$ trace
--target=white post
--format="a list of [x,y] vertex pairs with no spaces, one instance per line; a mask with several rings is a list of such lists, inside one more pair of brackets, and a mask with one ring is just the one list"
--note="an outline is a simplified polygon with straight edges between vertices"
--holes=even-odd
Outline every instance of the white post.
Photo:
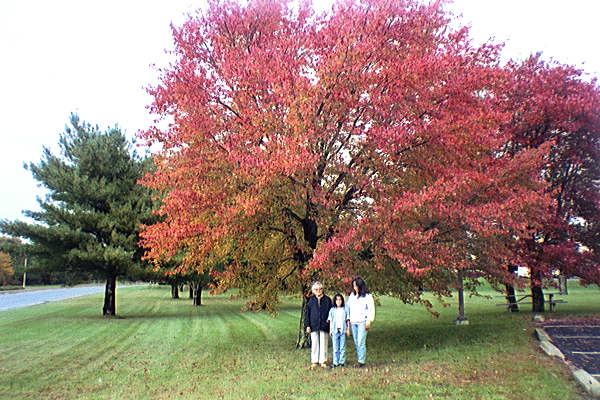
[[26,269],[28,260],[29,259],[25,258],[24,263],[24,270],[23,279],[23,283],[22,285],[25,290],[26,286]]

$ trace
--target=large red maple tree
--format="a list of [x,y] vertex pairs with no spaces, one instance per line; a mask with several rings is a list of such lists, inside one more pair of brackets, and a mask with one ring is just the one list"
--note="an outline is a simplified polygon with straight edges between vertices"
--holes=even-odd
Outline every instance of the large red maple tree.
[[505,148],[512,134],[503,128],[512,113],[497,105],[500,91],[506,90],[508,70],[499,66],[497,46],[472,46],[466,28],[452,29],[449,18],[437,3],[425,6],[416,1],[338,1],[327,14],[315,15],[307,3],[251,1],[245,6],[231,1],[211,2],[207,10],[174,30],[176,61],[162,72],[162,82],[151,91],[155,99],[151,109],[169,123],[168,129],[158,124],[141,136],[160,150],[155,156],[157,170],[143,182],[162,193],[162,221],[145,229],[142,244],[149,249],[146,256],[159,263],[183,252],[182,267],[203,271],[225,256],[231,262],[218,277],[221,288],[236,286],[252,297],[251,307],[271,308],[282,290],[305,293],[312,278],[325,279],[331,287],[342,286],[358,273],[368,278],[371,289],[400,296],[406,301],[420,301],[420,288],[424,286],[441,296],[448,294],[461,270],[502,282],[508,275],[505,264],[518,257],[512,245],[515,235],[524,236],[543,225],[550,201],[539,175],[550,146],[525,147],[510,155]]

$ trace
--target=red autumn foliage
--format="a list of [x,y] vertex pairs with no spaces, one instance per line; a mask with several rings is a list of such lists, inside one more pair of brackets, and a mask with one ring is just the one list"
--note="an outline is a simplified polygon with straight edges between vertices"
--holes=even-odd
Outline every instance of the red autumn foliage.
[[500,67],[497,45],[472,46],[466,28],[454,29],[438,3],[423,5],[416,1],[394,2],[367,0],[337,2],[329,14],[315,15],[307,4],[252,0],[246,7],[230,1],[211,2],[207,11],[174,30],[176,61],[162,73],[162,82],[151,91],[155,99],[151,109],[169,123],[168,128],[153,127],[141,136],[151,145],[157,146],[156,171],[142,181],[165,196],[159,211],[163,221],[146,228],[142,243],[148,249],[147,257],[158,263],[183,253],[182,266],[203,271],[217,258],[228,257],[229,265],[218,277],[222,287],[239,286],[259,300],[253,306],[266,306],[273,303],[279,290],[305,290],[308,282],[318,276],[333,285],[345,285],[356,273],[368,277],[372,289],[401,296],[405,301],[418,301],[421,285],[440,295],[448,294],[460,269],[497,281],[511,280],[505,264],[522,264],[527,256],[514,240],[537,234],[550,224],[553,191],[541,175],[557,137],[518,147],[519,130],[510,128],[514,123],[534,123],[534,113],[518,121],[520,98],[518,68]]
[[548,161],[540,172],[548,184],[547,192],[552,198],[547,220],[541,229],[517,243],[525,266],[529,267],[538,285],[541,279],[550,277],[557,269],[567,276],[578,276],[586,283],[600,284],[599,252],[600,226],[600,140],[600,91],[595,80],[588,82],[584,80],[582,71],[554,62],[549,63],[541,60],[539,54],[517,64],[508,65],[512,84],[507,94],[509,100],[505,103],[512,115],[504,129],[511,133],[512,139],[509,148],[515,152],[552,143]]

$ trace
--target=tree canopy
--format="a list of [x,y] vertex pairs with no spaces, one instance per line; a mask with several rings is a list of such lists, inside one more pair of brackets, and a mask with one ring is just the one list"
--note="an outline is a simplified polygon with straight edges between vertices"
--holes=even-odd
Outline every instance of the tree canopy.
[[228,256],[234,261],[219,276],[221,287],[238,286],[254,296],[256,307],[273,305],[280,290],[306,291],[309,280],[319,277],[341,287],[358,274],[369,276],[373,289],[400,296],[406,301],[419,301],[423,284],[437,294],[447,295],[459,271],[468,270],[498,281],[507,277],[506,264],[520,259],[513,246],[515,237],[525,237],[545,223],[551,199],[539,174],[551,149],[549,143],[507,151],[512,132],[503,128],[511,119],[506,104],[511,72],[499,65],[499,47],[488,44],[477,47],[470,42],[467,28],[453,28],[438,1],[428,6],[416,1],[394,2],[369,0],[336,2],[330,13],[315,16],[308,3],[250,1],[246,6],[233,2],[212,2],[206,12],[173,29],[177,61],[163,71],[161,83],[151,91],[154,96],[152,111],[172,122],[167,129],[156,126],[141,135],[150,144],[159,146],[155,172],[144,179],[145,184],[165,195],[160,210],[164,220],[147,228],[142,235],[148,258],[159,264],[185,250],[182,266],[202,270],[216,258]]
[[141,270],[142,264],[141,259],[142,251],[138,246],[140,224],[153,222],[151,197],[147,189],[136,183],[148,170],[150,163],[130,151],[130,145],[122,132],[116,127],[103,132],[82,121],[74,114],[70,119],[71,124],[60,137],[59,143],[61,154],[56,156],[46,147],[39,163],[30,163],[28,167],[34,177],[49,192],[44,199],[38,199],[42,211],[25,211],[26,215],[33,219],[34,223],[2,220],[0,227],[2,231],[16,237],[28,238],[31,242],[30,253],[44,262],[48,269],[88,274],[93,278],[106,279],[107,283],[103,315],[112,315],[116,313],[115,302],[116,276],[136,278]]
[[[537,54],[520,63],[511,63],[507,67],[511,74],[510,87],[506,94],[509,101],[505,102],[510,117],[504,128],[511,133],[511,140],[507,146],[509,152],[517,153],[525,148],[533,148],[549,144],[551,148],[547,161],[539,173],[548,184],[546,191],[552,200],[547,210],[548,218],[541,228],[516,244],[517,250],[522,254],[521,265],[529,267],[534,279],[533,286],[541,286],[543,278],[549,278],[558,270],[566,276],[577,276],[587,283],[600,283],[600,261],[598,257],[600,202],[600,91],[595,81],[588,82],[584,80],[582,71],[554,62],[546,62]],[[543,311],[543,306],[538,306],[536,311]]]

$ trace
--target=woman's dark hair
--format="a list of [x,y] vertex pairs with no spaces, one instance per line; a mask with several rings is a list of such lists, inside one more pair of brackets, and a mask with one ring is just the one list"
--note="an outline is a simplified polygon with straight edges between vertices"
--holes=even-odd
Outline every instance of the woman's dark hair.
[[360,277],[356,277],[352,282],[352,288],[351,293],[354,293],[354,284],[355,282],[358,288],[358,297],[361,297],[369,293],[367,289],[366,284],[362,278]]
[[345,304],[343,295],[339,293],[338,293],[332,298],[333,307],[337,307],[336,299],[339,297],[339,299],[340,297],[342,302],[341,306],[344,307],[344,303]]

